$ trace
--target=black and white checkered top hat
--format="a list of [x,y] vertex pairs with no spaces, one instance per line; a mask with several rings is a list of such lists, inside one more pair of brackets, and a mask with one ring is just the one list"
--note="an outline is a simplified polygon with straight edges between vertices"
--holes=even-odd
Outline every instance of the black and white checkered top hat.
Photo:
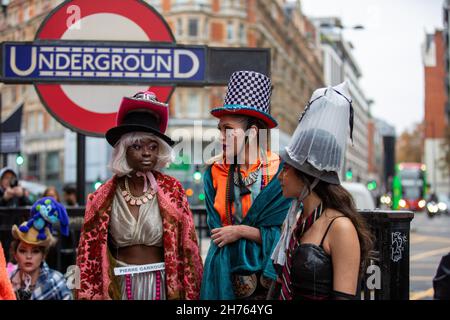
[[260,73],[252,71],[238,71],[233,73],[228,84],[228,87],[223,106],[212,110],[211,114],[216,117],[220,118],[221,116],[230,114],[237,115],[244,115],[254,117],[263,120],[268,126],[268,128],[273,128],[278,125],[277,121],[269,114],[270,102],[272,87],[271,80],[266,76]]

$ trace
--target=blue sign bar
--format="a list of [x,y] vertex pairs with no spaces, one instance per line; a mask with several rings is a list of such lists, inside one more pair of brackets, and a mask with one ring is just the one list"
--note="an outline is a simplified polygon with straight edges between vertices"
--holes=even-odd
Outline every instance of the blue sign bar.
[[201,83],[205,82],[206,58],[206,47],[162,46],[139,46],[135,44],[119,43],[85,43],[81,42],[70,44],[61,42],[57,43],[3,42],[2,47],[2,82],[109,82],[132,83]]

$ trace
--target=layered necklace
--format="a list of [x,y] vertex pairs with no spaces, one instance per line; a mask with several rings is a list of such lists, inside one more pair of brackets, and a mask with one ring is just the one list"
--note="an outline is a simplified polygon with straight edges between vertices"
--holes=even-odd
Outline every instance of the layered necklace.
[[144,204],[153,199],[153,198],[156,193],[156,191],[151,188],[148,188],[144,193],[144,194],[138,197],[132,195],[131,191],[130,191],[128,178],[126,175],[125,180],[125,190],[122,191],[122,194],[126,202],[130,203],[129,204],[135,206],[133,205],[139,206]]
[[[243,178],[242,179],[244,183],[245,186],[249,186],[255,183],[258,177],[262,163],[260,163],[257,169],[249,174],[247,177]],[[234,184],[239,187],[240,186],[239,181],[239,174],[236,170],[233,177],[234,183]]]

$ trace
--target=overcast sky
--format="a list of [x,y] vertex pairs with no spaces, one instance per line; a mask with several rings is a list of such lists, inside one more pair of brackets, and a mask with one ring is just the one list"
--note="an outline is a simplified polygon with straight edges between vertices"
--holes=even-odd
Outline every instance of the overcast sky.
[[443,6],[444,0],[301,0],[303,11],[305,15],[313,17],[336,16],[340,17],[344,26],[349,27],[360,24],[364,26],[365,30],[358,31],[349,29],[344,31],[344,36],[352,42],[355,47],[353,53],[363,73],[361,84],[366,96],[375,101],[372,110],[373,115],[383,119],[395,126],[399,135],[403,130],[412,128],[413,123],[422,121],[424,113],[424,70],[422,60],[421,46],[425,38],[425,31],[430,32],[443,27]]

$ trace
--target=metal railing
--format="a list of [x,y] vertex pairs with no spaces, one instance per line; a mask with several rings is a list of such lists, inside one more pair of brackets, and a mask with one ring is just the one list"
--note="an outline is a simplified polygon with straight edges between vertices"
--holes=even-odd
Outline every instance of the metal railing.
[[[409,257],[410,223],[414,216],[413,212],[405,211],[391,211],[375,210],[373,211],[359,211],[368,223],[375,238],[374,256],[369,267],[361,280],[361,300],[409,300]],[[60,237],[56,247],[51,250],[47,258],[47,262],[51,267],[64,273],[70,265],[75,264],[77,246],[84,215],[84,207],[67,207],[70,220],[70,234],[69,238]],[[29,208],[0,208],[0,239],[8,259],[8,250],[11,240],[11,229],[13,224],[19,224],[29,218]],[[204,207],[192,206],[192,210],[198,238],[200,251],[204,245],[209,245],[209,232],[206,221],[206,211]]]

